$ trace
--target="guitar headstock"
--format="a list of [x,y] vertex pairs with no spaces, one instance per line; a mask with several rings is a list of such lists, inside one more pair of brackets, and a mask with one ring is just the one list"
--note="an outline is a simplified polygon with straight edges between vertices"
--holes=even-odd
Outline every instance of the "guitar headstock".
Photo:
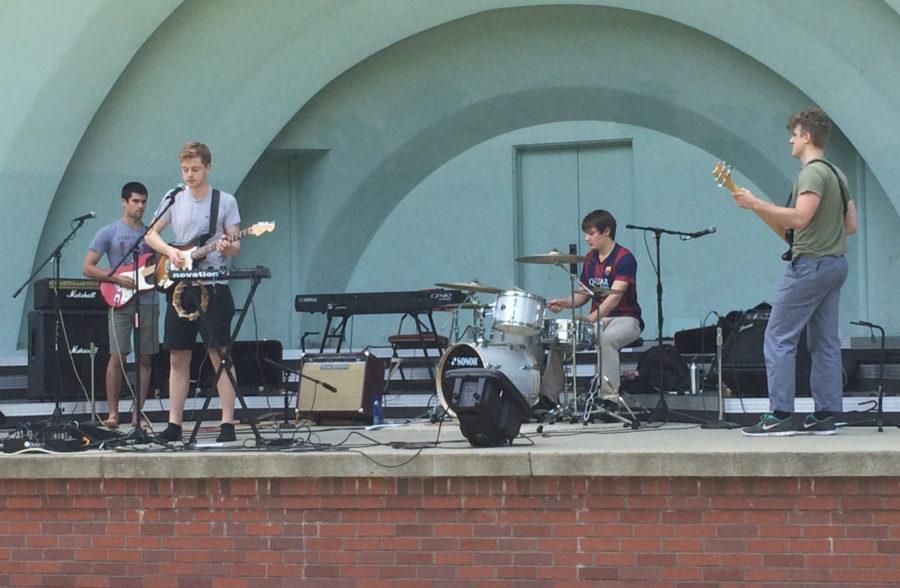
[[275,227],[275,222],[258,222],[253,225],[247,229],[248,233],[254,236],[259,236],[265,233],[274,231]]
[[712,172],[717,186],[726,188],[733,193],[738,189],[732,179],[732,166],[723,161],[716,162],[716,164]]

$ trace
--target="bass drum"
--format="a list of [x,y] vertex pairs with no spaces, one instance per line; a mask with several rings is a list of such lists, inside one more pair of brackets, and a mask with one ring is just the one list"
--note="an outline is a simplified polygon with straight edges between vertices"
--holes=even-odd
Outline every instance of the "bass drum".
[[540,390],[540,368],[532,352],[521,346],[505,345],[479,345],[467,342],[461,342],[449,347],[437,363],[436,378],[437,397],[449,414],[456,416],[449,406],[452,383],[447,375],[455,369],[468,368],[482,368],[499,370],[512,382],[530,405],[537,403]]

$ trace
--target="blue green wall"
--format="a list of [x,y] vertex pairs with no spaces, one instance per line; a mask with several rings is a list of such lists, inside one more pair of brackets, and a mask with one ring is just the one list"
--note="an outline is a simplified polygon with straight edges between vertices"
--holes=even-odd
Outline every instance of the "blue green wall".
[[[186,140],[203,140],[212,147],[216,185],[238,193],[245,221],[274,218],[280,225],[275,234],[246,244],[239,265],[269,264],[276,274],[258,296],[259,336],[282,338],[292,348],[305,326],[292,311],[292,294],[305,291],[423,287],[439,279],[514,280],[511,204],[515,195],[514,146],[628,139],[632,146],[634,203],[622,221],[690,229],[716,224],[720,232],[695,243],[665,243],[667,333],[696,321],[705,310],[743,307],[770,297],[779,269],[771,254],[778,249],[759,222],[728,207],[727,196],[709,184],[708,168],[718,157],[733,161],[747,183],[781,200],[797,167],[788,154],[783,120],[793,111],[815,102],[828,110],[840,129],[831,154],[850,174],[862,215],[862,229],[851,250],[852,277],[844,289],[843,319],[867,318],[900,331],[900,315],[893,301],[898,265],[896,247],[900,146],[900,78],[895,67],[900,50],[900,16],[895,2],[800,1],[564,2],[402,0],[222,2],[55,1],[11,1],[1,7],[0,59],[6,83],[0,132],[0,191],[8,207],[2,221],[10,292],[65,234],[69,219],[92,208],[108,219],[118,214],[117,190],[126,179],[141,178],[158,197],[179,179],[176,152]],[[0,314],[0,348],[10,350],[23,343],[22,321],[28,302],[6,298]],[[84,250],[96,223],[71,244],[64,257],[64,274],[77,275]],[[641,266],[642,302],[652,310],[648,259],[633,242]],[[485,209],[475,220],[452,212],[457,201]],[[378,340],[384,328],[359,324],[357,340]]]

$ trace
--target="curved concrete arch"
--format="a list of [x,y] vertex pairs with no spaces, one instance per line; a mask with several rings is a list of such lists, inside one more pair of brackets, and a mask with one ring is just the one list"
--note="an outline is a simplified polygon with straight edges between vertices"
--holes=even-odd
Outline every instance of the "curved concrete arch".
[[[443,118],[414,136],[379,162],[346,199],[342,207],[334,213],[332,222],[325,226],[322,237],[309,256],[315,262],[309,269],[309,276],[324,276],[309,288],[313,290],[343,291],[368,242],[391,212],[409,192],[434,170],[470,148],[496,136],[527,126],[553,122],[592,120],[627,124],[648,128],[677,137],[702,149],[742,163],[742,173],[748,177],[759,178],[758,186],[776,191],[790,183],[789,175],[755,145],[719,121],[675,103],[656,98],[604,88],[544,88],[493,97]],[[662,111],[672,116],[661,118],[654,116]],[[328,253],[341,250],[339,257]],[[554,104],[551,110],[545,104]]]
[[[661,131],[740,164],[740,170],[768,193],[785,192],[796,165],[787,156],[782,108],[798,108],[810,102],[798,89],[738,51],[695,30],[668,21],[628,11],[586,9],[518,9],[514,22],[499,11],[442,26],[399,43],[364,62],[331,84],[311,101],[273,143],[273,148],[299,149],[329,146],[330,177],[340,179],[323,190],[329,201],[308,204],[315,211],[319,226],[308,227],[311,267],[299,266],[301,284],[307,276],[326,277],[307,286],[313,290],[342,290],[369,238],[394,206],[428,174],[468,148],[511,130],[549,122],[592,120],[624,123]],[[716,78],[683,83],[699,66],[720,72]],[[739,88],[745,79],[754,79],[754,93]],[[647,47],[638,32],[654,36],[654,45]],[[490,61],[474,62],[478,55],[491,55]],[[465,77],[453,77],[456,71],[465,71]],[[630,70],[640,66],[640,78]],[[390,70],[389,80],[380,74]]]
[[[58,24],[94,50],[81,61],[119,62],[104,72],[115,82],[99,110],[90,106],[92,91],[75,93],[80,119],[92,121],[81,137],[77,125],[57,144],[59,153],[38,178],[20,170],[34,164],[26,158],[4,164],[3,181],[8,193],[23,192],[30,206],[21,206],[2,227],[39,226],[55,193],[54,213],[48,216],[39,248],[37,234],[16,239],[17,254],[11,266],[22,270],[46,253],[71,211],[95,207],[92,200],[116,183],[103,174],[111,152],[121,159],[120,174],[146,177],[154,190],[162,190],[173,176],[171,154],[187,138],[204,137],[218,154],[218,184],[235,190],[266,147],[297,111],[342,73],[405,38],[471,16],[506,8],[571,5],[565,0],[466,0],[426,3],[419,0],[397,0],[387,12],[379,2],[269,2],[263,12],[242,1],[220,2],[212,12],[205,3],[187,1],[175,11],[176,1],[148,3],[97,1],[96,5],[110,8],[92,13],[80,2],[78,10],[91,16]],[[815,0],[794,3],[729,1],[665,2],[657,0],[583,0],[572,10],[588,6],[621,8],[680,23],[721,39],[795,84],[829,111],[885,187],[900,183],[900,172],[893,163],[900,157],[900,115],[888,99],[900,93],[900,81],[892,67],[900,48],[900,24],[895,1],[867,3],[865,11],[838,1],[824,6]],[[128,41],[140,51],[112,51],[95,41],[108,26],[120,23],[134,32]],[[41,138],[50,143],[46,130],[67,116],[59,108],[24,125],[44,132],[31,134],[39,139],[15,151],[31,154]],[[192,100],[204,106],[202,115],[190,119],[182,112],[184,101],[174,80],[190,87]],[[9,346],[21,302],[6,302],[3,346]],[[30,13],[35,27],[47,5],[37,4]],[[209,64],[215,65],[198,78],[190,73]],[[900,195],[889,193],[894,208],[900,209]],[[137,133],[139,140],[123,143],[123,137]],[[803,43],[802,59],[798,59],[797,40]],[[207,44],[207,52],[195,49],[199,42]]]

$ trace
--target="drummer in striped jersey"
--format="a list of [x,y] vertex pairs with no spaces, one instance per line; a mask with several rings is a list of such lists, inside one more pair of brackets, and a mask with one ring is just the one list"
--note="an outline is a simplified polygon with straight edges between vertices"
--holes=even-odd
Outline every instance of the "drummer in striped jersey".
[[[644,327],[637,295],[637,263],[633,254],[626,248],[615,242],[616,220],[612,214],[604,210],[595,210],[583,217],[582,228],[590,251],[583,266],[580,279],[584,285],[592,289],[601,288],[609,291],[608,296],[594,297],[582,290],[574,294],[574,307],[579,307],[591,301],[590,312],[585,319],[594,324],[599,323],[599,345],[601,349],[602,379],[600,394],[604,399],[618,401],[620,373],[619,350],[639,337]],[[541,384],[541,396],[534,409],[538,413],[550,409],[558,403],[560,391],[564,384],[563,357],[564,349],[551,349]],[[573,300],[568,297],[550,300],[546,307],[556,313],[572,307]]]

